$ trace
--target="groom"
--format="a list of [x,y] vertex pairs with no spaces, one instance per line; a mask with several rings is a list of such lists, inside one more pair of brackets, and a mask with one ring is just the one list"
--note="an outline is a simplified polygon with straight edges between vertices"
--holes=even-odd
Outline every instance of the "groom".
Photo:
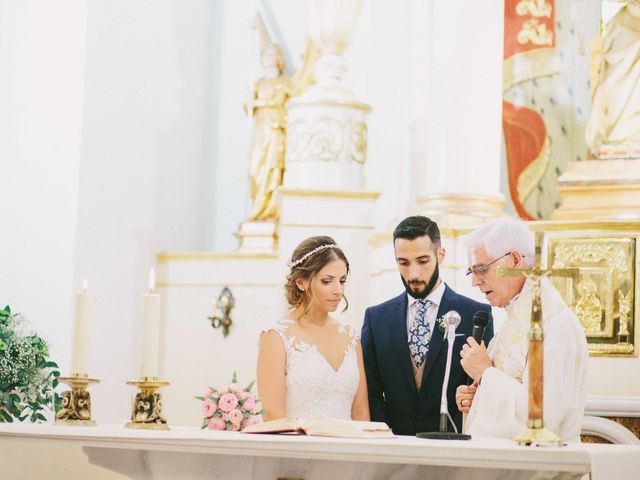
[[[461,315],[461,323],[457,326],[447,393],[449,412],[461,432],[462,415],[455,404],[455,389],[468,380],[460,364],[460,350],[472,333],[474,312],[483,311],[490,313],[490,307],[456,293],[439,278],[439,264],[444,260],[445,252],[441,245],[439,228],[435,222],[424,216],[413,216],[405,219],[397,226],[393,234],[395,258],[406,291],[394,298],[366,310],[361,338],[367,380],[371,420],[386,422],[397,435],[414,435],[418,432],[439,431],[440,402],[447,357],[447,345],[437,320],[453,309]],[[485,345],[493,335],[493,326],[490,320],[484,335]]]

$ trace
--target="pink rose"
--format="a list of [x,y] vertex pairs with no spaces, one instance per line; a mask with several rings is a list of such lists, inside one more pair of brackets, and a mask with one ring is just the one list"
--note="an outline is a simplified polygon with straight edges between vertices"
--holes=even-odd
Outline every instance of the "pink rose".
[[224,412],[229,412],[234,409],[238,406],[238,399],[236,395],[231,393],[227,393],[222,395],[219,399],[218,404],[218,408]]
[[242,428],[245,428],[251,425],[253,425],[259,423],[260,419],[260,416],[255,415],[248,417],[245,421]]
[[203,402],[203,416],[206,418],[212,417],[218,408],[218,407],[215,402],[210,399],[208,399]]
[[255,399],[253,397],[249,397],[251,398],[246,399],[242,406],[245,411],[249,411],[252,412],[256,405]]
[[238,394],[239,401],[240,400],[242,401],[252,397],[255,398],[253,394],[251,392],[247,391],[243,391]]
[[244,386],[238,383],[231,383],[228,388],[231,393],[235,393],[237,394],[243,391],[244,391]]
[[218,395],[222,395],[229,392],[229,390],[227,386],[225,385],[218,385],[215,390]]
[[219,417],[215,417],[217,418],[211,418],[208,422],[208,428],[214,430],[225,430],[226,426],[226,422],[221,418]]
[[237,409],[233,409],[226,414],[226,419],[230,421],[234,424],[240,424],[242,421],[244,417],[241,411]]
[[227,430],[232,431],[239,431],[240,429],[240,424],[236,424],[232,423],[227,429]]
[[262,402],[258,401],[259,402],[256,402],[254,407],[251,413],[258,414],[263,410],[263,407]]

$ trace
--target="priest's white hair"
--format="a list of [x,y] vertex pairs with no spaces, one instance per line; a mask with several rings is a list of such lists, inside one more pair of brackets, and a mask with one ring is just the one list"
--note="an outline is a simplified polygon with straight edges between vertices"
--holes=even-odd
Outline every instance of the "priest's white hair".
[[534,262],[535,247],[534,236],[524,222],[510,218],[504,218],[489,222],[479,227],[464,238],[467,250],[471,250],[474,247],[483,247],[487,254],[491,257],[497,258],[513,250],[520,252],[524,257],[524,262],[527,267],[532,267]]

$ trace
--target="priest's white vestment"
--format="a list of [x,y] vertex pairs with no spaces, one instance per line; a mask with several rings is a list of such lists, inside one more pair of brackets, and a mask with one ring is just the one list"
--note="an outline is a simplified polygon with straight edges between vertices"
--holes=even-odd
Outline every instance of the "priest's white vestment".
[[[513,438],[527,428],[528,410],[528,368],[527,359],[533,290],[533,280],[527,280],[518,296],[506,307],[507,319],[500,331],[489,343],[488,353],[494,365],[483,373],[466,422],[466,431],[472,435],[495,437]],[[578,442],[580,437],[586,392],[586,370],[588,359],[588,349],[584,331],[576,315],[567,307],[562,298],[549,279],[544,276],[541,280],[541,299],[544,335],[544,426],[561,437],[563,441]]]

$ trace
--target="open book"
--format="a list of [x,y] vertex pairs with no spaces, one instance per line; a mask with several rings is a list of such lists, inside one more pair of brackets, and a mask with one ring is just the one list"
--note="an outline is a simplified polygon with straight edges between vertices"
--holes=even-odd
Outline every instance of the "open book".
[[242,433],[279,433],[348,438],[393,438],[395,437],[390,428],[383,422],[352,421],[327,418],[311,418],[307,419],[291,418],[283,418],[252,425],[244,429]]

